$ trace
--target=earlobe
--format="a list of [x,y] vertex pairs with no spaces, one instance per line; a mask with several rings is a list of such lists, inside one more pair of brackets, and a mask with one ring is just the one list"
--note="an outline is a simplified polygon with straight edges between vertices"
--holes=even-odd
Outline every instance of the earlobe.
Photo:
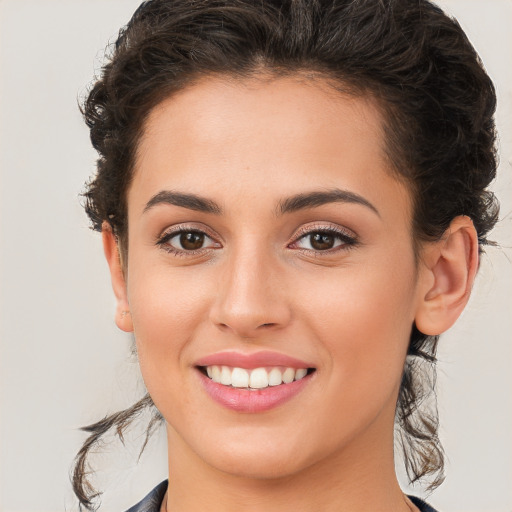
[[133,326],[127,294],[127,290],[125,277],[119,251],[119,245],[110,225],[104,221],[102,228],[102,237],[104,253],[110,270],[112,286],[117,302],[115,319],[117,327],[126,332],[133,332]]
[[438,335],[450,328],[461,314],[468,301],[478,266],[478,240],[476,231],[470,218],[466,216],[459,216],[453,220],[441,240],[428,247],[424,259],[424,267],[422,271],[428,273],[423,282],[427,284],[419,291],[421,295],[420,302],[415,319],[416,326],[423,333],[429,335]]

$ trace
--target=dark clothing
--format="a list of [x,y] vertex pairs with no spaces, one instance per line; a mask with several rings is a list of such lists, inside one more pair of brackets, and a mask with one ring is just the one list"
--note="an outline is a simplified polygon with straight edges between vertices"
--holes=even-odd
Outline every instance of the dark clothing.
[[416,505],[421,512],[436,512],[436,510],[422,500],[416,497],[412,496],[408,496],[411,501],[412,501],[414,505]]
[[[169,482],[165,481],[161,483],[146,496],[142,501],[130,508],[127,512],[159,512]],[[433,508],[418,498],[411,496],[409,496],[412,502],[418,507],[421,512],[436,512]]]
[[168,486],[168,480],[162,482],[156,487],[141,501],[137,504],[130,508],[127,512],[159,512]]

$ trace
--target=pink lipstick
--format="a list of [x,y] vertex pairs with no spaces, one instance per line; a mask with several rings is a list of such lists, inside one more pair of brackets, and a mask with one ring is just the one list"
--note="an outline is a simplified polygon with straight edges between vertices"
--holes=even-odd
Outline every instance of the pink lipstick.
[[201,366],[222,365],[252,369],[252,368],[277,366],[297,368],[312,368],[313,364],[280,353],[269,351],[262,351],[250,354],[246,354],[231,351],[227,352],[221,352],[209,355],[198,360],[194,365]]
[[237,412],[250,413],[263,412],[278,406],[294,397],[308,385],[315,370],[312,364],[280,353],[268,351],[263,351],[251,354],[245,354],[237,352],[222,352],[210,355],[198,360],[195,365],[198,370],[198,375],[205,390],[212,399],[222,405]]

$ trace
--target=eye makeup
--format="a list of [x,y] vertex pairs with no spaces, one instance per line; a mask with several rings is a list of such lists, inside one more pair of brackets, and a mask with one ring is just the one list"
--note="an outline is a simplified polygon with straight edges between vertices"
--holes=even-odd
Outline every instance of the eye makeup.
[[[316,256],[329,255],[352,248],[359,244],[357,237],[353,232],[330,224],[315,223],[301,227],[286,245],[287,248]],[[180,257],[195,256],[206,253],[212,250],[222,248],[222,244],[217,241],[218,237],[204,226],[199,227],[195,225],[181,224],[172,227],[159,236],[155,244],[168,253]]]
[[181,224],[172,227],[159,236],[155,244],[167,252],[176,256],[183,257],[199,255],[204,253],[212,249],[217,249],[223,246],[215,240],[215,236],[204,226],[198,227],[193,225]]
[[352,231],[330,224],[315,223],[301,227],[293,236],[292,240],[287,246],[305,253],[314,253],[315,256],[330,255],[339,251],[347,250],[359,245],[358,237]]

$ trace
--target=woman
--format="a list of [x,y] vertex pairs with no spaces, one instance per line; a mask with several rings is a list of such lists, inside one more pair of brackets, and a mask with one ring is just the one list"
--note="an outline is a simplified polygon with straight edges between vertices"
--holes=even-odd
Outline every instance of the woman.
[[74,477],[75,492],[84,506],[92,508],[95,491],[86,479],[88,452],[111,427],[120,433],[144,407],[155,407],[149,434],[161,418],[166,426],[170,478],[131,510],[157,511],[220,510],[430,511],[428,504],[403,494],[396,479],[393,456],[395,425],[411,481],[429,477],[432,489],[442,481],[443,455],[438,439],[435,407],[426,406],[438,336],[454,323],[467,303],[478,266],[478,256],[497,217],[497,203],[487,187],[495,175],[494,87],[460,27],[429,2],[406,0],[287,2],[153,0],[142,4],[120,36],[112,56],[85,102],[84,113],[99,158],[98,172],[86,189],[86,208],[95,229],[100,230],[117,301],[116,324],[133,335],[148,396],[128,410],[88,427],[91,434],[78,456]]

